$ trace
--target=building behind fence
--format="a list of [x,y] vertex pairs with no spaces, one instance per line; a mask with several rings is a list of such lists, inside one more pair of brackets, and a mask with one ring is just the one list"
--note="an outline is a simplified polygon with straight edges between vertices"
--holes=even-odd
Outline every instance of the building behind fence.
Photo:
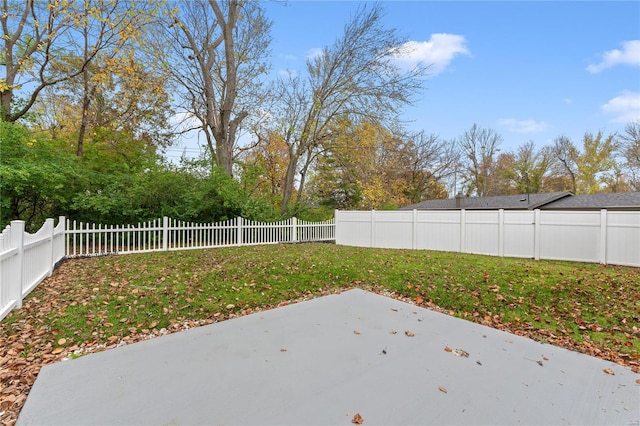
[[166,218],[127,226],[108,226],[73,222],[60,217],[56,226],[53,219],[47,219],[42,228],[34,234],[25,233],[24,221],[13,221],[0,235],[0,321],[13,309],[21,307],[23,299],[41,282],[52,273],[57,263],[65,258],[175,250],[200,249],[230,246],[327,241],[335,241],[335,226],[333,220],[322,222],[306,222],[295,218],[273,223],[253,222],[240,217],[220,223],[200,224],[182,222]]
[[547,259],[592,262],[640,267],[640,211],[558,211],[536,210],[532,211],[516,210],[453,210],[449,211],[433,210],[391,211],[336,211],[336,244],[366,247],[420,249],[538,259]]

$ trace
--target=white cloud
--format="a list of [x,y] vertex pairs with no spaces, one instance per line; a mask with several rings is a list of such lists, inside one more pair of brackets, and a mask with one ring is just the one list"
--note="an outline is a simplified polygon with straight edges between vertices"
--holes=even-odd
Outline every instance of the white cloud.
[[622,42],[623,49],[621,50],[615,49],[607,51],[602,54],[602,59],[600,63],[587,66],[586,70],[592,73],[598,73],[608,68],[622,64],[640,66],[640,40],[631,40]]
[[607,115],[611,115],[614,117],[609,121],[617,123],[628,123],[633,121],[640,120],[640,92],[622,91],[620,95],[610,100],[605,104],[601,106],[601,110]]
[[430,71],[433,76],[443,71],[449,65],[456,55],[464,54],[470,56],[471,54],[466,45],[466,40],[464,36],[452,34],[440,33],[432,34],[429,41],[408,41],[398,48],[394,53],[398,66],[405,68],[412,68],[421,63],[425,65],[431,65]]
[[315,58],[320,56],[324,51],[324,49],[322,48],[312,48],[307,51],[306,58],[307,60],[311,60]]
[[538,122],[530,119],[528,120],[518,120],[510,118],[508,119],[500,119],[499,122],[500,124],[508,129],[508,131],[516,133],[534,133],[543,131],[547,129],[548,125],[544,121]]

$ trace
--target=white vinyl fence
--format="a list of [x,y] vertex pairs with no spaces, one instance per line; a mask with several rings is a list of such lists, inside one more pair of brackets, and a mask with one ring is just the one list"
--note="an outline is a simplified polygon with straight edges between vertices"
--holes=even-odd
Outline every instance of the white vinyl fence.
[[640,211],[549,211],[545,210],[523,211],[504,210],[406,211],[336,211],[336,244],[367,247],[419,249],[538,259],[548,259],[604,263],[640,267]]
[[333,219],[325,222],[306,222],[295,218],[273,223],[252,222],[240,217],[220,223],[200,224],[180,222],[166,217],[134,226],[107,226],[73,222],[60,217],[58,225],[54,226],[54,219],[47,219],[42,228],[34,234],[26,233],[24,221],[13,221],[0,235],[0,321],[13,309],[21,307],[23,299],[43,280],[52,273],[57,263],[64,258],[174,250],[198,249],[231,246],[285,243],[335,241],[335,227]]
[[34,234],[25,233],[25,223],[21,221],[13,221],[0,235],[0,320],[4,318],[11,310],[22,306],[22,301],[38,284],[52,273],[57,263],[64,257],[65,247],[65,218],[60,216],[58,225],[54,226],[54,219],[47,219],[41,229]]

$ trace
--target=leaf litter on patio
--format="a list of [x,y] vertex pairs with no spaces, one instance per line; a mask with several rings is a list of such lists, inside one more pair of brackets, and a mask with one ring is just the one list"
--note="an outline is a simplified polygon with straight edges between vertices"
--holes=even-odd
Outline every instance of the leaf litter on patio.
[[[0,324],[0,424],[11,425],[15,422],[41,367],[55,362],[261,311],[357,287],[419,306],[502,330],[618,363],[640,374],[640,269],[564,262],[534,261],[448,253],[404,250],[377,250],[322,244],[280,245],[277,251],[265,246],[78,259],[65,262],[24,300],[23,307],[10,313]],[[452,353],[464,357],[465,350],[449,348]],[[405,335],[412,338],[413,332],[406,329]]]

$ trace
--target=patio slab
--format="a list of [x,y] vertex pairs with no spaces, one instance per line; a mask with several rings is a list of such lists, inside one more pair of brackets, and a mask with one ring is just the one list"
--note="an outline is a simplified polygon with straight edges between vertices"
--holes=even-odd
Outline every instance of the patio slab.
[[[256,425],[350,424],[357,412],[365,425],[390,424],[640,424],[640,387],[635,382],[640,376],[615,364],[407,304],[401,301],[356,289],[177,333],[43,367],[16,424],[20,425],[51,424]],[[610,368],[614,375],[603,372]]]

